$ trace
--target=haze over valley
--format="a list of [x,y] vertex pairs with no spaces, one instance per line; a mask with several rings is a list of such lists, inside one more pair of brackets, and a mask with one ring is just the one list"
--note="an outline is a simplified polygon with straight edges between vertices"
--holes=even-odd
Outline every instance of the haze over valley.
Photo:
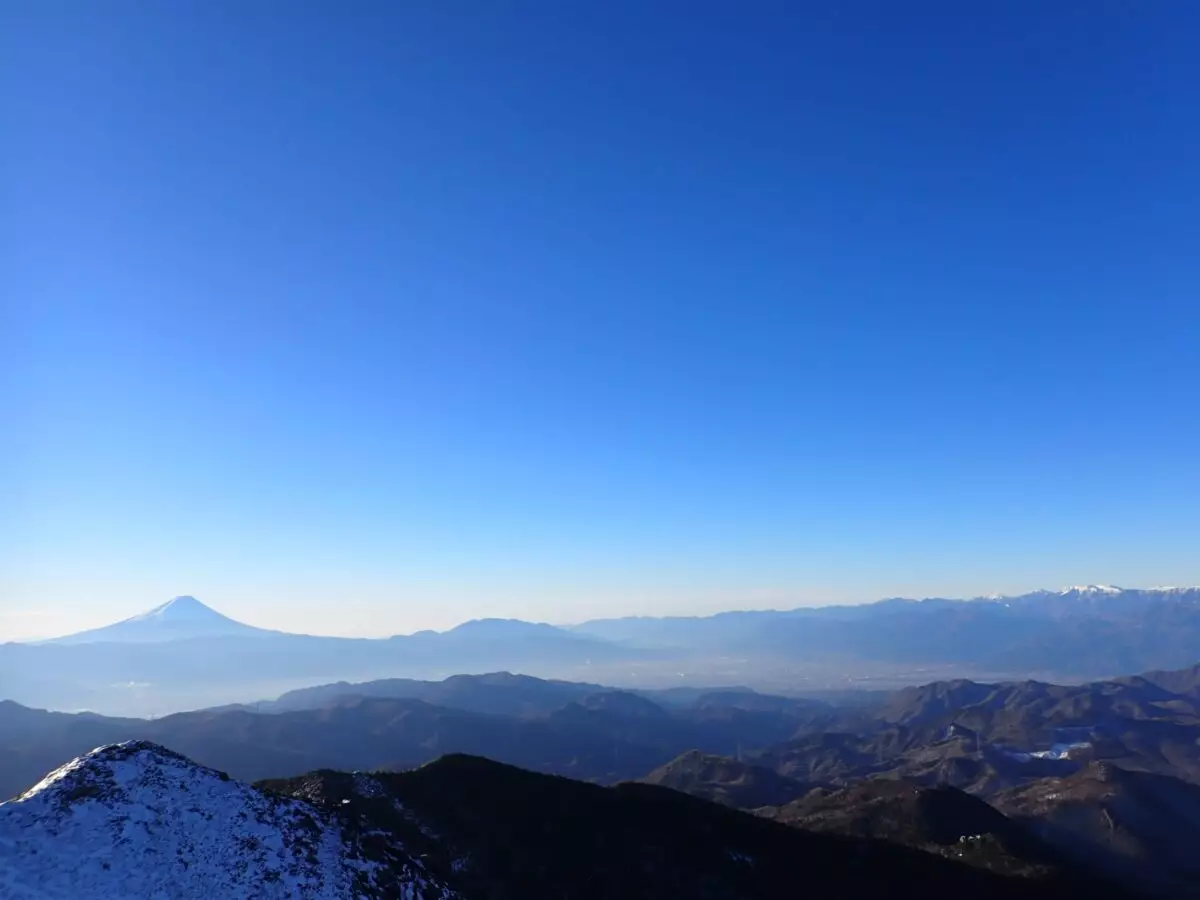
[[[1200,589],[1085,585],[1006,597],[891,599],[855,606],[729,612],[708,617],[603,619],[563,627],[511,619],[476,619],[455,628],[375,639],[324,637],[251,627],[185,594],[111,625],[41,641],[0,644],[0,798],[0,879],[0,893],[36,898],[136,896],[168,881],[234,896],[272,884],[286,895],[375,900],[407,895],[440,900],[518,890],[534,895],[580,896],[584,884],[602,878],[606,898],[666,889],[713,897],[886,896],[895,878],[929,896],[1190,898],[1200,873],[1193,852],[1200,826]],[[549,847],[571,864],[559,868],[530,862]],[[631,836],[610,865],[611,828]],[[696,864],[695,849],[711,844],[712,859]]]
[[1180,668],[1192,663],[1200,646],[1200,588],[1129,589],[1091,585],[1003,598],[890,600],[856,606],[723,613],[712,617],[596,620],[565,627],[507,619],[474,620],[444,632],[430,631],[373,640],[301,635],[246,626],[189,596],[177,597],[141,615],[101,628],[40,642],[0,644],[0,695],[24,704],[62,711],[89,711],[118,716],[150,716],[231,703],[251,703],[322,682],[372,680],[397,677],[425,679],[498,671],[656,690],[674,686],[742,686],[791,695],[821,696],[848,690],[885,689],[943,678],[1009,679],[1034,677],[1071,683],[1147,670]]
[[[798,681],[788,693],[668,677],[669,665],[704,660],[722,646],[773,648],[783,665],[779,633],[854,634],[860,642],[836,646],[843,665],[879,652],[875,628],[927,650],[949,635],[981,643],[988,628],[998,652],[1016,652],[994,634],[1006,622],[1017,637],[1116,634],[1113,623],[1169,621],[1178,629],[1192,620],[1196,589],[1137,591],[1094,587],[995,600],[888,601],[857,608],[733,614],[713,619],[597,621],[569,629],[504,620],[470,623],[446,633],[375,641],[349,641],[251,629],[186,596],[108,628],[44,643],[3,645],[5,664],[42,665],[43,689],[79,699],[88,667],[124,665],[121,674],[151,679],[142,689],[158,703],[194,698],[202,685],[246,692],[261,678],[369,666],[432,667],[456,659],[469,670],[520,657],[525,667],[625,671],[656,684],[634,686],[491,671],[432,679],[400,677],[316,683],[272,697],[147,718],[50,711],[9,699],[0,701],[0,797],[0,874],[0,889],[41,898],[51,882],[96,897],[131,895],[186,872],[231,894],[266,882],[325,892],[315,896],[382,898],[407,889],[429,898],[516,884],[577,894],[577,872],[515,865],[494,828],[530,835],[548,825],[573,835],[568,853],[590,872],[604,869],[597,830],[638,820],[658,850],[644,860],[636,842],[622,850],[618,891],[694,878],[697,892],[725,882],[733,896],[757,896],[745,870],[689,864],[696,842],[714,838],[771,874],[767,896],[800,883],[824,896],[883,896],[889,871],[936,896],[1031,897],[1060,895],[1190,897],[1198,873],[1191,848],[1200,837],[1200,665],[1064,685],[1026,678],[996,683],[952,677],[907,687],[808,689]],[[570,826],[554,817],[559,803],[595,810],[589,824]],[[774,855],[790,852],[823,857],[802,875]],[[110,863],[71,865],[71,853],[89,847]],[[124,821],[146,821],[146,836],[121,837]],[[23,691],[32,670],[4,684],[5,692]],[[949,652],[928,667],[964,665]],[[536,795],[531,820],[514,811]],[[134,867],[130,852],[153,864]]]

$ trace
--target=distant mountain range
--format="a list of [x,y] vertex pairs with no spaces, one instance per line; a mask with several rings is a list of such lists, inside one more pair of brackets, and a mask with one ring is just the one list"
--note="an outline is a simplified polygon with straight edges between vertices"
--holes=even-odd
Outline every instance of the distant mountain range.
[[[803,881],[806,896],[882,896],[884,881],[928,887],[921,896],[1123,896],[1124,890],[1083,874],[1092,869],[1140,896],[1195,897],[1194,847],[1200,836],[1200,664],[1076,684],[948,678],[835,703],[760,692],[744,684],[614,688],[602,680],[545,679],[509,672],[331,682],[280,693],[276,699],[146,719],[52,712],[0,700],[0,798],[24,791],[57,766],[78,758],[17,801],[0,805],[0,894],[42,899],[85,896],[100,885],[112,895],[140,895],[193,871],[188,890],[285,896],[303,882],[312,897],[703,896],[794,896],[805,866],[824,874]],[[615,668],[697,657],[545,625],[483,621],[452,630],[381,641],[343,641],[241,628],[195,601],[177,601],[114,628],[103,641],[0,646],[0,667],[31,658],[65,689],[154,666],[169,686],[237,683],[253,665],[296,674],[369,660],[487,660],[515,652],[546,662],[608,656]],[[859,634],[859,654],[889,627],[897,644],[972,643],[1013,647],[1013,622],[1104,637],[1132,624],[1140,640],[1176,628],[1175,653],[1185,651],[1195,590],[1136,592],[1095,586],[1036,597],[959,601],[888,601],[868,607],[777,613],[739,613],[689,621],[679,631],[698,648],[718,621],[730,646],[762,646],[769,633]],[[685,851],[718,854],[698,869],[684,866]],[[878,868],[851,876],[843,864],[865,856]],[[221,771],[245,782],[269,779],[264,791],[226,780]],[[229,633],[187,635],[189,623]],[[369,779],[330,771],[380,772]],[[634,620],[637,628],[675,622]]]
[[[1021,595],[980,597],[968,599],[928,598],[923,599],[891,598],[865,604],[806,607],[783,611],[732,611],[704,617],[633,617],[592,620],[572,627],[572,631],[616,641],[654,646],[702,646],[715,643],[728,647],[730,640],[758,640],[766,630],[781,624],[807,625],[810,630],[820,631],[823,623],[866,623],[878,620],[893,628],[906,617],[920,616],[922,623],[952,617],[959,621],[1018,622],[1055,622],[1093,618],[1108,621],[1144,616],[1150,610],[1174,609],[1200,612],[1200,587],[1133,589],[1102,585],[1071,586],[1057,591],[1040,590]],[[1018,630],[1012,629],[1011,637],[1019,636]]]
[[894,686],[954,675],[975,678],[1040,678],[1081,681],[1135,671],[1180,669],[1200,658],[1200,588],[1130,589],[1093,585],[1009,597],[911,600],[891,599],[868,605],[725,613],[699,618],[635,618],[592,621],[569,628],[513,620],[479,619],[448,630],[373,640],[310,636],[263,630],[238,623],[190,597],[179,597],[145,614],[114,625],[38,644],[0,644],[0,695],[34,706],[141,715],[255,700],[322,682],[433,678],[504,670],[536,676],[627,687],[658,688],[680,683],[764,687],[776,692],[815,692],[868,684]]
[[265,630],[241,624],[191,597],[179,597],[147,613],[110,626],[39,643],[0,643],[0,696],[32,705],[67,710],[91,710],[120,715],[154,715],[276,695],[286,690],[339,679],[375,679],[395,675],[444,677],[456,672],[479,673],[500,670],[579,675],[591,669],[654,659],[654,652],[624,648],[601,639],[541,624],[499,619],[474,620],[442,633],[430,631],[375,640],[315,636]]
[[682,656],[719,655],[838,666],[849,676],[863,663],[882,663],[897,666],[955,666],[968,673],[1033,674],[1080,680],[1154,668],[1173,669],[1188,666],[1200,656],[1200,587],[1131,589],[1091,584],[1015,596],[968,599],[889,599],[870,604],[773,611],[729,612],[707,617],[655,618],[640,617],[590,621],[574,627],[573,633],[586,634],[632,648],[668,650]]

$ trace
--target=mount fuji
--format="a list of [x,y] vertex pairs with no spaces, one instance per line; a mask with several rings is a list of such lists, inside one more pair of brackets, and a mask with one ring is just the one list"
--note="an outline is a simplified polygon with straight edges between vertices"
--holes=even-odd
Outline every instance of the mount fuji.
[[423,678],[502,671],[514,671],[564,678],[595,672],[594,665],[625,665],[649,655],[545,624],[480,619],[449,630],[373,639],[314,635],[253,627],[223,615],[191,596],[180,596],[144,613],[110,625],[40,642],[0,642],[0,698],[52,709],[138,716],[155,715],[232,703],[248,703],[296,689],[338,681],[365,681],[396,677]]
[[43,642],[48,644],[69,645],[96,643],[157,643],[192,638],[275,636],[281,632],[257,628],[236,621],[214,610],[193,597],[184,595],[177,597],[147,612],[116,623]]

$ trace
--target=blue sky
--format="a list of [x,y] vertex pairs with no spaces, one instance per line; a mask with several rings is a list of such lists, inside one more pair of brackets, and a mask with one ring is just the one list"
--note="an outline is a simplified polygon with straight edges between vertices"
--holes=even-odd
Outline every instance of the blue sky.
[[1191,3],[463,3],[41,3],[19,0],[0,9],[4,287],[0,310],[0,638],[73,630],[134,613],[185,591],[254,624],[347,634],[387,634],[496,614],[563,622],[610,614],[692,613],[908,595],[965,595],[1085,582],[1200,583],[1197,336],[1199,326],[1200,58],[1193,50],[1200,9]]

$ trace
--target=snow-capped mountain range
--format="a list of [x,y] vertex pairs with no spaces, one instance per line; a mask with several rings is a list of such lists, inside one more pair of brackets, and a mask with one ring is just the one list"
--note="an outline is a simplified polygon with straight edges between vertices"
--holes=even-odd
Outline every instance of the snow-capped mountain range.
[[277,796],[237,782],[152,743],[132,742],[102,747],[61,767],[17,799],[0,805],[0,896],[14,900],[80,900],[84,898],[171,898],[177,900],[212,900],[216,898],[306,898],[310,900],[409,898],[416,900],[449,900],[455,895],[394,844],[383,855],[369,850],[370,836],[351,832],[327,813],[300,800]]
[[982,599],[1009,599],[1030,598],[1049,595],[1064,596],[1108,596],[1124,594],[1133,594],[1166,597],[1200,591],[1200,587],[1192,586],[1157,586],[1149,588],[1129,588],[1110,585],[1089,584],[1068,586],[1055,590],[1040,590],[1021,595],[994,594]]

